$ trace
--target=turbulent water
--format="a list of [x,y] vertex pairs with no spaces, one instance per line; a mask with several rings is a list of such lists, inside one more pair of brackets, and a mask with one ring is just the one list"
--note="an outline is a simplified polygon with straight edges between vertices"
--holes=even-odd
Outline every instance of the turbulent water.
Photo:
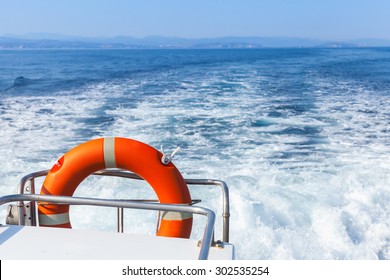
[[[173,161],[185,177],[224,179],[230,187],[231,207],[231,222],[230,241],[236,245],[238,257],[242,259],[390,259],[390,49],[269,49],[247,50],[112,50],[0,51],[0,195],[15,193],[19,178],[27,173],[50,168],[63,153],[82,142],[98,137],[119,136],[133,138],[168,151],[182,147]],[[112,198],[155,197],[151,188],[139,183],[131,185],[122,179],[90,177],[77,190],[75,195]],[[115,230],[115,211],[71,207],[73,227]],[[125,231],[154,234],[156,215],[134,210],[126,213]],[[218,188],[191,187],[192,196],[203,200],[202,205],[215,209],[219,218],[222,212]],[[204,220],[196,219],[192,238],[200,238]],[[217,239],[221,234],[221,221],[216,224]],[[0,218],[5,219],[4,206]]]

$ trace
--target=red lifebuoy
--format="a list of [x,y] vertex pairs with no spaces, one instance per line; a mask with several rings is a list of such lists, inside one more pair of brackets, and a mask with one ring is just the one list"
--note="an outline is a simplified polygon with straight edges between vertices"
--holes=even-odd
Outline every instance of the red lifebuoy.
[[[175,204],[191,204],[191,197],[188,188],[181,174],[172,162],[165,165],[161,163],[162,154],[154,148],[144,143],[132,139],[116,137],[114,138],[102,138],[89,141],[82,144],[74,148],[63,155],[50,170],[43,183],[41,190],[41,194],[72,196],[79,184],[88,176],[97,171],[108,168],[116,168],[128,170],[137,174],[148,182],[155,191],[160,203]],[[157,235],[162,236],[188,238],[190,235],[192,227],[192,215],[184,213],[167,212],[162,215],[161,223]],[[71,228],[69,216],[69,205],[63,205],[42,203],[38,205],[39,222],[40,226]]]

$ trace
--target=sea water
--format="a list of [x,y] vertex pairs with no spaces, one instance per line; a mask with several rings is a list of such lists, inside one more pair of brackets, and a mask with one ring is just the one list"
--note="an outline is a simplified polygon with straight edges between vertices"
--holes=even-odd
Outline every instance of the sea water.
[[[15,193],[19,179],[27,173],[50,168],[62,154],[78,144],[99,137],[120,136],[139,140],[171,152],[179,145],[181,149],[173,161],[186,178],[209,178],[225,180],[230,188],[230,241],[236,245],[238,257],[242,259],[390,259],[390,48],[318,49],[296,49],[215,50],[44,50],[0,51],[0,195]],[[129,184],[124,179],[90,177],[76,189],[75,195],[108,198],[156,198],[151,188],[141,183]],[[70,211],[73,228],[90,228],[110,231],[115,230],[115,210],[73,206]],[[125,214],[125,232],[155,234],[156,214],[143,211],[128,210]],[[221,217],[221,201],[218,188],[191,187],[192,197],[202,199],[201,206],[211,207]],[[201,238],[204,220],[196,218],[192,238]],[[216,224],[216,237],[221,238],[221,224],[220,220]],[[4,222],[5,210],[3,206],[0,218]]]

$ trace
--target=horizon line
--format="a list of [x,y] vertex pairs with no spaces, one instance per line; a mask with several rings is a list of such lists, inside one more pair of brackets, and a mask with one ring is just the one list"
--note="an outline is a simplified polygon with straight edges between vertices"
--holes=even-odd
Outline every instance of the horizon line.
[[[23,37],[35,37],[33,38],[23,38],[32,40],[39,39],[47,39],[60,40],[54,37],[62,37],[92,39],[108,39],[124,37],[124,38],[143,39],[154,37],[178,39],[195,40],[209,39],[232,38],[254,38],[287,39],[296,39],[309,40],[331,42],[339,42],[361,40],[375,40],[390,41],[390,38],[370,37],[361,37],[337,39],[337,38],[332,39],[301,36],[287,35],[274,35],[270,36],[262,35],[235,35],[233,34],[229,35],[209,36],[193,37],[189,37],[177,35],[163,35],[153,34],[141,36],[127,35],[120,34],[116,35],[77,35],[60,33],[50,32],[31,32],[27,33],[13,33],[1,34],[0,37],[14,38]],[[54,38],[47,38],[52,37]]]

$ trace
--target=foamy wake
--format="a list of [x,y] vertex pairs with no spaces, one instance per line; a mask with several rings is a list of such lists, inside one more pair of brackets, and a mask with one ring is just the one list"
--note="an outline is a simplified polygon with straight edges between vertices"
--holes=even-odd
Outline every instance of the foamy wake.
[[[154,95],[142,95],[143,87],[147,86],[148,81],[127,80],[122,83],[101,83],[83,88],[81,92],[64,92],[57,97],[31,96],[7,96],[1,100],[0,145],[0,191],[2,195],[15,191],[19,178],[26,173],[49,168],[59,156],[74,146],[91,138],[114,135],[133,138],[167,150],[181,146],[183,151],[176,156],[175,163],[186,177],[224,179],[230,187],[231,201],[231,242],[237,246],[238,257],[245,259],[390,259],[390,130],[390,103],[387,95],[377,95],[354,84],[313,77],[308,78],[316,79],[307,95],[312,103],[305,112],[291,106],[289,98],[269,95],[261,86],[268,79],[260,76],[256,71],[238,68],[235,77],[226,77],[222,69],[202,78],[187,79],[175,90]],[[153,198],[154,193],[142,184],[125,184],[122,179],[89,178],[77,191],[76,195],[125,198],[132,197]],[[115,219],[107,223],[107,219],[115,217],[115,211],[97,210],[86,207],[81,210],[72,209],[73,227],[93,227],[105,230],[115,230]],[[154,235],[156,215],[133,211],[126,213],[125,229],[130,232],[144,232]],[[221,202],[216,189],[192,188],[195,198],[202,198],[204,205],[215,209],[219,216]],[[194,229],[193,238],[201,238],[201,229]],[[217,222],[217,238],[221,235],[221,222]],[[196,224],[202,225],[202,219],[197,219]]]

